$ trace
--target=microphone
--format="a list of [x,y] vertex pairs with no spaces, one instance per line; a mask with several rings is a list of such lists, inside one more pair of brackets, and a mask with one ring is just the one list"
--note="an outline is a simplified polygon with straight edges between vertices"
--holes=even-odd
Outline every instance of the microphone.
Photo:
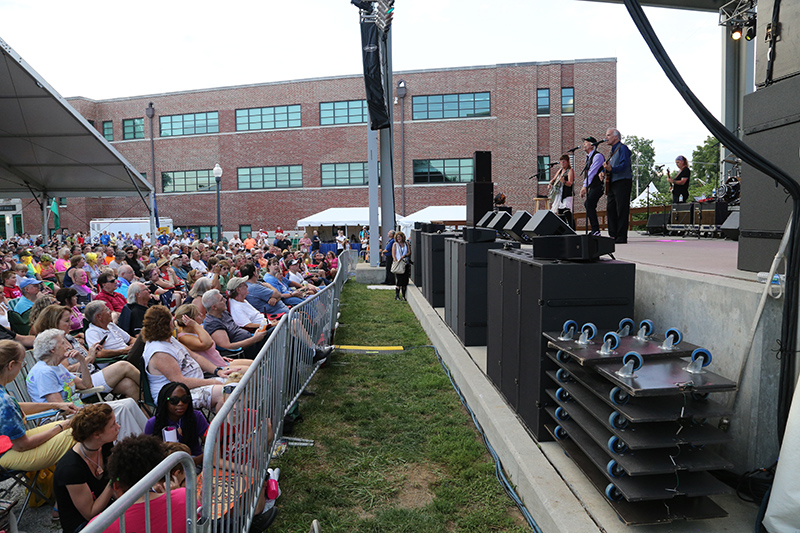
[[577,146],[571,149],[567,150],[567,152],[572,153],[573,153],[581,147]]

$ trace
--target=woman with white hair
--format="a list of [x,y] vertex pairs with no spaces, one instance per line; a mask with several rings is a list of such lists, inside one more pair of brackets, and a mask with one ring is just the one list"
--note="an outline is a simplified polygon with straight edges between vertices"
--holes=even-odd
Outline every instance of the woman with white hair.
[[[73,349],[67,340],[63,331],[58,329],[49,329],[40,333],[35,339],[33,351],[37,362],[30,371],[26,379],[30,395],[34,402],[62,403],[67,402],[72,403],[78,407],[82,407],[81,392],[93,387],[92,376],[83,353]],[[112,407],[121,426],[119,438],[143,432],[147,419],[134,398],[106,402]],[[78,361],[80,371],[74,376],[62,364],[68,357]],[[90,352],[96,352],[99,348],[97,343],[90,347]]]

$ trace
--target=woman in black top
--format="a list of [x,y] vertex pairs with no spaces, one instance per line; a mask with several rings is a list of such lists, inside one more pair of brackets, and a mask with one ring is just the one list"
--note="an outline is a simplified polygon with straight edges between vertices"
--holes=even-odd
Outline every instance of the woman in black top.
[[100,403],[85,406],[72,420],[72,436],[76,443],[57,463],[54,478],[54,488],[62,528],[65,533],[80,531],[88,521],[102,512],[108,506],[113,493],[105,469],[106,461],[111,451],[112,444],[117,438],[120,426],[116,421],[112,408],[108,404]]
[[688,202],[689,194],[689,189],[690,171],[688,166],[688,162],[684,156],[680,155],[676,158],[676,164],[680,172],[673,178],[668,177],[668,180],[671,185],[671,189],[674,203]]

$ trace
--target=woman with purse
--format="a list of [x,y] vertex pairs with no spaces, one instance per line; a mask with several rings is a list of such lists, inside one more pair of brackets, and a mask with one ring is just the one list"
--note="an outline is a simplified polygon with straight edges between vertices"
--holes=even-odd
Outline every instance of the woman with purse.
[[392,256],[393,260],[391,272],[395,274],[396,293],[395,300],[406,300],[407,287],[410,275],[408,263],[408,259],[411,255],[411,251],[403,232],[400,231],[395,234],[395,241],[392,247]]

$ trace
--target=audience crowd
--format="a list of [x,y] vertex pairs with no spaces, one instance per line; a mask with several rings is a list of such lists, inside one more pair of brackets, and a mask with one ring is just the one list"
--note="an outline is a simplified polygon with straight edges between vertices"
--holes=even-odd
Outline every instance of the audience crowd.
[[[53,485],[58,506],[52,511],[65,533],[76,533],[171,452],[185,448],[200,469],[208,421],[228,397],[222,386],[240,378],[269,337],[280,316],[334,279],[338,265],[336,254],[321,255],[318,237],[281,235],[271,242],[263,231],[217,244],[181,231],[160,235],[152,245],[148,236],[101,233],[94,241],[81,234],[56,234],[48,243],[25,235],[0,243],[0,277],[3,283],[0,305],[0,430],[7,445],[0,447],[0,468],[32,472],[54,468]],[[250,531],[262,531],[270,525],[277,511],[263,494]],[[326,359],[332,347],[316,345],[301,325],[293,329],[300,342],[314,349],[314,362]],[[26,417],[52,409],[59,411],[58,417],[27,430]],[[128,528],[144,520],[143,508],[138,503],[127,512]],[[184,508],[185,491],[172,491],[172,510]],[[163,488],[154,487],[155,510],[164,505]],[[180,510],[173,518],[173,531],[186,531]],[[167,517],[162,515],[152,531],[166,531]],[[17,397],[5,389],[13,381]]]

